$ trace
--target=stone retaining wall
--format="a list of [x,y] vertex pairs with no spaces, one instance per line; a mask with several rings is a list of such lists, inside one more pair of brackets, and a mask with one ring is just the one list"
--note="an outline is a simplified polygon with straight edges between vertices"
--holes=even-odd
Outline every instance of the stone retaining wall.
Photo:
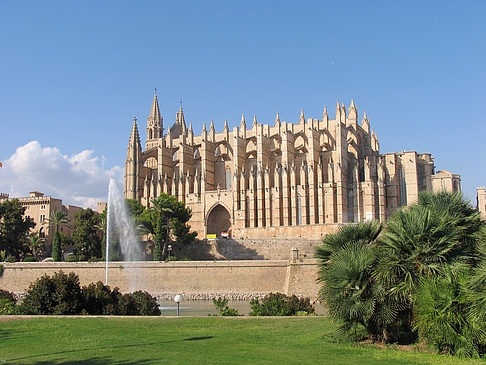
[[[221,296],[231,299],[249,299],[272,292],[279,292],[316,298],[319,287],[316,282],[317,272],[317,261],[313,259],[298,259],[293,262],[285,260],[197,261],[149,262],[113,262],[109,264],[108,277],[108,284],[112,287],[118,287],[123,292],[141,289],[163,298],[172,298],[175,293],[182,293],[190,299],[210,299]],[[0,278],[0,288],[16,293],[22,293],[27,289],[30,283],[45,274],[51,275],[60,270],[67,272],[75,272],[79,277],[82,286],[92,282],[105,281],[105,264],[101,262],[93,263],[80,262],[72,263],[59,262],[37,263],[22,263],[2,263],[4,270],[3,274]]]

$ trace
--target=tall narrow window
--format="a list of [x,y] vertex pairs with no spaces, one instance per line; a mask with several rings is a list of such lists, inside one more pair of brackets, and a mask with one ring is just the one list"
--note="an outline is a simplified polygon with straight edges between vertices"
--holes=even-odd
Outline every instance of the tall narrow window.
[[297,224],[300,225],[302,224],[302,206],[301,197],[299,194],[297,197]]
[[398,175],[399,195],[399,202],[402,207],[407,205],[407,195],[406,188],[405,173],[403,167],[400,167],[398,171]]
[[232,184],[232,177],[231,170],[230,168],[226,168],[225,173],[225,189],[227,190],[231,190]]
[[424,179],[423,169],[423,165],[419,164],[417,164],[417,172],[418,188],[419,192],[425,190],[424,183],[423,179]]

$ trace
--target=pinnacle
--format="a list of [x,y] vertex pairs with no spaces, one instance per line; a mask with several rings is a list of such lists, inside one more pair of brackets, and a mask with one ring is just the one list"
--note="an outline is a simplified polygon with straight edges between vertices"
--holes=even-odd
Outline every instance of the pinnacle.
[[255,114],[253,120],[253,125],[251,126],[255,127],[257,125],[257,121],[256,116]]
[[245,117],[243,112],[242,114],[241,123],[245,123]]
[[224,130],[228,130],[228,126],[227,119],[225,119],[224,128]]
[[305,123],[305,120],[303,108],[301,110],[300,117],[300,121],[301,123]]
[[215,128],[214,127],[214,123],[212,119],[210,125],[210,130],[214,130]]
[[275,123],[278,124],[280,123],[279,112],[277,112],[276,115]]
[[352,109],[356,109],[355,103],[354,102],[354,98],[352,98],[350,108]]
[[154,94],[153,102],[148,120],[151,120],[157,122],[157,123],[161,121],[162,119],[160,112],[157,96],[156,91]]

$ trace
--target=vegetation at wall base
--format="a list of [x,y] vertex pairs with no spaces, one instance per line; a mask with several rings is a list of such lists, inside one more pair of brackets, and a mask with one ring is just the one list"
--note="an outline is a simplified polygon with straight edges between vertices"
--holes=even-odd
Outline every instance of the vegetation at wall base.
[[219,312],[221,316],[238,316],[240,315],[237,309],[231,308],[227,305],[228,303],[228,299],[224,299],[224,298],[219,297],[214,299],[213,298],[213,303]]
[[249,314],[251,316],[295,316],[298,312],[300,316],[305,313],[309,315],[315,313],[315,309],[310,303],[310,298],[300,298],[295,295],[290,296],[280,293],[270,293],[260,300],[261,299],[256,298],[250,301],[250,305],[252,310]]
[[417,203],[395,212],[384,226],[376,222],[345,226],[335,233],[324,237],[322,245],[316,248],[316,256],[320,261],[319,280],[323,285],[319,295],[327,304],[330,315],[339,322],[339,331],[348,338],[355,340],[366,339],[388,343],[411,343],[417,340],[426,342],[435,347],[438,352],[470,357],[478,357],[486,354],[486,223],[480,219],[480,214],[463,201],[461,193],[438,193],[422,192]]
[[[152,316],[161,314],[156,299],[148,293],[143,291],[138,291],[121,295],[118,288],[111,289],[100,282],[90,284],[80,288],[79,279],[73,272],[66,274],[60,271],[51,276],[45,275],[40,278],[30,285],[21,304],[16,307],[12,314],[55,315],[135,315]],[[9,292],[2,294],[0,291],[0,299],[4,298],[9,299]]]

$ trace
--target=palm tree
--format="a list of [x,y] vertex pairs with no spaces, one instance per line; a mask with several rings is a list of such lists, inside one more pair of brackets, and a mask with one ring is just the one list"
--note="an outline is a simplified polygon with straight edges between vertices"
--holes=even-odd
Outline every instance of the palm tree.
[[26,239],[26,243],[32,252],[35,259],[37,262],[37,250],[42,247],[45,243],[45,239],[40,237],[38,232],[33,232],[28,235]]
[[61,239],[59,231],[60,227],[69,225],[69,221],[67,217],[67,213],[62,211],[52,210],[50,216],[46,223],[48,226],[52,226],[55,228],[55,232],[52,245],[52,256],[55,261],[62,261],[62,256]]
[[166,195],[163,194],[158,197],[159,198],[151,200],[152,206],[150,210],[155,213],[156,217],[154,237],[155,244],[154,245],[154,253],[153,257],[154,261],[160,261],[164,258],[167,245],[167,241],[169,237],[170,225],[170,220],[172,217],[174,212],[168,205]]
[[319,260],[319,280],[323,285],[320,291],[320,298],[326,302],[330,315],[341,323],[340,329],[345,335],[354,339],[364,338],[369,336],[374,339],[387,339],[386,326],[396,318],[397,310],[386,301],[384,288],[375,282],[372,274],[376,258],[376,241],[382,232],[384,226],[376,221],[374,222],[343,226],[334,234],[330,234],[323,238],[323,244],[316,247],[316,256]]

